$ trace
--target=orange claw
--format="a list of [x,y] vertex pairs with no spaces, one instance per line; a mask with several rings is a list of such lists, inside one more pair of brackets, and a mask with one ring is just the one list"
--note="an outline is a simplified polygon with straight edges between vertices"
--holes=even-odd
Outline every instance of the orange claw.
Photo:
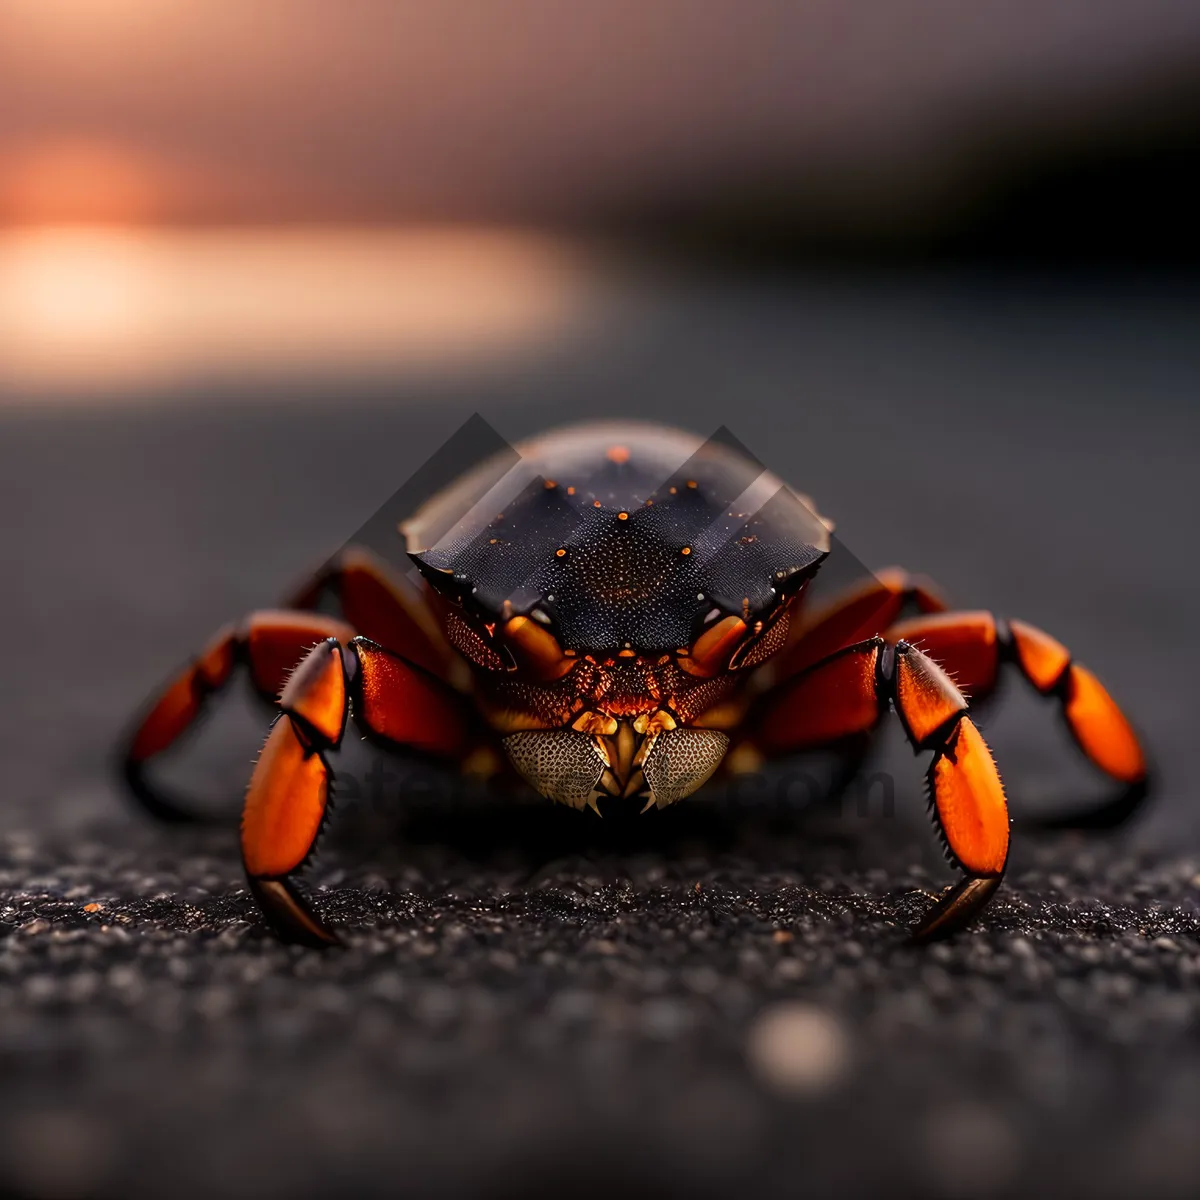
[[922,747],[940,730],[946,727],[955,716],[965,711],[967,702],[946,673],[932,658],[901,641],[896,650],[896,701],[898,709],[915,745]]
[[1076,664],[1070,667],[1064,710],[1069,727],[1083,750],[1096,765],[1117,779],[1129,783],[1138,783],[1146,776],[1147,765],[1138,740],[1129,723],[1096,677],[1088,670]]
[[999,887],[1006,865],[1009,842],[1009,817],[1002,784],[993,758],[973,722],[966,716],[966,701],[944,670],[919,649],[902,641],[897,644],[894,668],[890,676],[880,658],[886,643],[881,636],[839,652],[765,693],[746,722],[755,731],[748,747],[769,754],[784,754],[870,730],[879,720],[882,700],[893,699],[913,748],[935,750],[928,777],[938,823],[949,849],[967,876],[941,898],[913,932],[915,940],[928,941],[961,929],[981,910]]
[[965,871],[976,877],[1000,876],[1004,871],[1009,845],[1009,817],[1002,784],[991,753],[973,723],[964,715],[947,746],[935,759],[929,772],[937,816],[949,848]]
[[303,720],[330,745],[336,745],[341,739],[347,715],[345,676],[341,649],[338,643],[332,639],[325,643],[324,654],[315,651],[307,655],[291,675],[281,693],[279,702],[282,709]]
[[321,923],[288,878],[311,854],[325,817],[329,794],[330,773],[320,751],[340,744],[349,710],[341,645],[333,636],[307,653],[285,684],[280,700],[284,712],[272,728],[248,786],[241,828],[243,858],[250,884],[264,912],[283,936],[316,945],[338,941]]
[[313,849],[327,811],[331,775],[322,753],[341,744],[351,707],[346,663],[355,663],[354,717],[363,729],[411,747],[452,755],[464,748],[466,736],[459,709],[455,707],[457,694],[435,677],[364,638],[353,638],[345,655],[337,637],[332,636],[308,652],[288,678],[279,700],[283,713],[272,728],[248,786],[242,822],[243,859],[252,890],[269,920],[285,938],[319,946],[338,942],[337,937],[323,925],[289,877],[301,867]]
[[321,757],[302,742],[293,719],[284,713],[275,723],[262,751],[248,788],[241,830],[243,857],[248,875],[256,877],[282,877],[296,869],[311,851],[326,810],[328,791],[328,771]]

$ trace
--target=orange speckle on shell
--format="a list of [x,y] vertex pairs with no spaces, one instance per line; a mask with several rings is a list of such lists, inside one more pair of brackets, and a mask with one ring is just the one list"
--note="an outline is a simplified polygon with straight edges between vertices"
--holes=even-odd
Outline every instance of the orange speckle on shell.
[[598,500],[594,500],[593,504],[595,508],[602,508],[601,501],[597,499]]
[[618,519],[624,521],[628,519],[629,514],[625,511],[618,512]]
[[615,464],[622,464],[628,461],[630,457],[630,453],[627,447],[620,445],[613,445],[606,452],[606,457]]
[[685,555],[689,555],[692,551],[690,546],[684,546],[681,550],[681,554]]
[[87,913],[93,913],[99,911],[103,906],[95,901],[84,906],[83,911]]
[[560,558],[565,556],[567,552],[565,548],[558,548],[555,553],[556,553],[556,557]]

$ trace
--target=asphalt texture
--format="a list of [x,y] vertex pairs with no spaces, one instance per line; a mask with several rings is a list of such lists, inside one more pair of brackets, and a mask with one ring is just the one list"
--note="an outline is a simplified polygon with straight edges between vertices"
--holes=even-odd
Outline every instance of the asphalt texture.
[[[1191,638],[1200,356],[1194,291],[1128,287],[1069,291],[1032,283],[861,282],[748,289],[696,283],[632,299],[621,319],[525,373],[486,380],[360,381],[337,398],[308,387],[235,405],[228,388],[138,407],[0,409],[6,656],[0,726],[6,780],[0,870],[0,1193],[22,1196],[635,1195],[1193,1195],[1200,1164],[1200,823],[1191,776],[1198,654]],[[473,410],[511,437],[595,411],[671,418],[705,432],[724,422],[774,469],[818,496],[848,546],[873,567],[897,561],[937,576],[955,600],[1034,620],[1064,639],[1107,682],[1148,738],[1160,786],[1145,813],[1110,837],[1016,832],[1008,881],[973,931],[933,948],[912,948],[903,934],[948,878],[925,822],[920,763],[889,732],[874,765],[894,778],[895,807],[807,804],[771,785],[749,804],[706,793],[663,813],[574,814],[527,798],[481,798],[399,768],[342,817],[310,879],[317,904],[349,944],[328,954],[280,946],[263,929],[241,879],[232,826],[162,829],[136,814],[111,779],[111,746],[143,696],[225,618],[272,600],[359,524]],[[1046,710],[1013,687],[984,722],[1018,817],[1101,794]],[[175,777],[231,813],[265,715],[236,701],[176,763]],[[362,755],[345,769],[363,781],[373,768]]]

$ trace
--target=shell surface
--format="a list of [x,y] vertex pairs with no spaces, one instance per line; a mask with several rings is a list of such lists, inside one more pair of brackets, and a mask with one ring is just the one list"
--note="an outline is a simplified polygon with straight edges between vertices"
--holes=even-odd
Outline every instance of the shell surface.
[[772,609],[788,579],[817,565],[829,549],[829,529],[810,504],[738,446],[661,426],[624,422],[574,426],[516,445],[519,461],[496,482],[493,467],[485,462],[427,503],[403,528],[415,563],[443,589],[452,581],[466,604],[481,613],[528,613],[553,631],[563,647],[594,655],[631,647],[641,653],[670,652],[689,645],[714,609],[752,619]]

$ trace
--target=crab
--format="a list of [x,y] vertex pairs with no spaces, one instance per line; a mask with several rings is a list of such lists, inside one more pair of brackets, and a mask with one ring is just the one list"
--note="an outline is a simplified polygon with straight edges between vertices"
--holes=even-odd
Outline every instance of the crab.
[[[332,560],[281,609],[257,612],[221,630],[150,702],[123,749],[124,773],[136,796],[158,816],[179,817],[182,809],[147,782],[146,765],[178,741],[243,665],[257,691],[278,710],[246,790],[240,846],[250,890],[271,926],[284,939],[318,946],[340,942],[297,883],[329,814],[334,775],[329,761],[353,725],[373,742],[475,774],[507,773],[556,802],[580,809],[630,802],[663,809],[689,796],[716,774],[756,770],[765,762],[817,748],[861,745],[894,710],[914,751],[932,753],[927,778],[933,821],[960,879],[934,900],[911,934],[923,942],[963,929],[999,889],[1009,857],[1010,819],[1001,777],[968,706],[994,692],[1005,664],[1013,664],[1035,692],[1054,699],[1083,755],[1136,801],[1146,790],[1147,760],[1131,725],[1097,678],[1057,640],[1031,624],[981,611],[950,611],[933,584],[895,568],[877,573],[818,607],[806,593],[831,548],[831,521],[737,445],[649,423],[591,423],[558,430],[516,446],[517,456],[483,462],[423,504],[400,528],[421,587],[366,550],[350,548]],[[317,605],[332,591],[343,615],[327,616]]]

